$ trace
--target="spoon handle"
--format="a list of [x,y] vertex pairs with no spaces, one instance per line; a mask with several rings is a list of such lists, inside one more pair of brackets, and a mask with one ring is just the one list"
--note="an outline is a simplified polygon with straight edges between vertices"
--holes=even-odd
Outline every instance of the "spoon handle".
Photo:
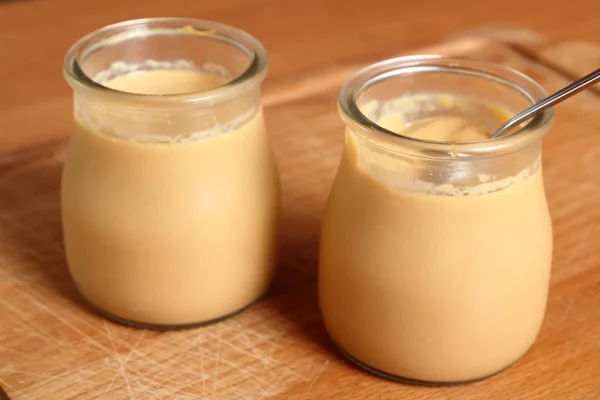
[[591,85],[595,84],[596,82],[600,81],[600,68],[551,95],[545,99],[513,117],[499,128],[491,137],[492,138],[498,137],[508,130],[518,125],[532,117],[539,112],[556,104],[570,97]]

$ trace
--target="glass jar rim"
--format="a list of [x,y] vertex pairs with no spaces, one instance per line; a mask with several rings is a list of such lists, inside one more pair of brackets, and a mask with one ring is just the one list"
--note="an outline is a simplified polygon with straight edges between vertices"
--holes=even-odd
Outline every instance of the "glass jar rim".
[[[64,58],[63,71],[66,80],[74,90],[80,90],[124,100],[150,102],[158,105],[181,104],[188,104],[196,106],[203,104],[213,104],[217,101],[233,98],[253,87],[264,79],[268,68],[268,57],[266,49],[255,37],[240,29],[222,23],[192,18],[172,17],[159,17],[123,21],[105,26],[86,35],[73,44]],[[242,73],[223,85],[209,90],[179,94],[146,94],[126,92],[113,89],[96,82],[82,70],[81,61],[90,51],[129,39],[159,35],[168,36],[180,35],[202,37],[229,43],[249,56],[249,65]]]
[[457,143],[425,140],[403,135],[384,128],[366,116],[357,104],[361,93],[374,84],[391,77],[431,72],[444,72],[464,74],[488,79],[497,83],[503,84],[521,93],[533,105],[548,96],[544,88],[528,76],[508,66],[471,58],[432,54],[423,54],[392,58],[369,65],[356,73],[344,83],[338,98],[338,108],[343,120],[346,124],[358,129],[362,138],[386,151],[394,151],[386,146],[382,146],[381,142],[395,144],[407,150],[419,151],[428,158],[480,158],[517,151],[541,140],[550,129],[555,111],[551,108],[539,113],[516,132],[503,136],[482,141]]

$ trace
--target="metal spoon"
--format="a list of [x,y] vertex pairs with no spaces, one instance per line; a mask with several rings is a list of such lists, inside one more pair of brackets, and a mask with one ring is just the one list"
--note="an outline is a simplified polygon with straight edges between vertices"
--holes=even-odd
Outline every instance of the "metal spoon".
[[540,102],[528,108],[515,116],[501,126],[490,138],[495,138],[501,136],[509,130],[519,125],[523,122],[535,116],[537,113],[555,105],[572,96],[584,89],[600,81],[600,68],[580,79],[546,98]]

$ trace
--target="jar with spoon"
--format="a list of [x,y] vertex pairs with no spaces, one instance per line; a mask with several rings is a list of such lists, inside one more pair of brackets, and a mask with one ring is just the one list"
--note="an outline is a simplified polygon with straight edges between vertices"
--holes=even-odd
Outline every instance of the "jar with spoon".
[[515,133],[491,139],[493,132],[511,116],[547,97],[538,83],[512,69],[487,62],[439,56],[413,56],[384,61],[361,70],[344,85],[339,98],[339,111],[346,125],[345,148],[323,217],[319,262],[319,301],[325,325],[332,340],[347,357],[366,369],[386,377],[424,383],[445,384],[472,381],[495,374],[518,360],[533,344],[542,324],[547,301],[552,255],[552,227],[543,185],[541,143],[552,123],[553,111],[547,108]]

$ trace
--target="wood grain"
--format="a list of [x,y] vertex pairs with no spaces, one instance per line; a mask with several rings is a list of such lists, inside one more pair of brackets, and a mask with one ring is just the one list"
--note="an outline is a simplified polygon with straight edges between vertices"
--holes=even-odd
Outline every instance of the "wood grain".
[[506,21],[505,25],[526,26],[554,38],[597,40],[598,16],[600,6],[596,0],[570,0],[567,7],[554,8],[543,0],[504,0],[491,10],[485,1],[475,0],[446,1],[442,0],[414,1],[380,0],[376,1],[320,0],[289,1],[275,0],[231,0],[215,1],[179,0],[105,0],[101,1],[55,0],[23,0],[0,3],[0,151],[18,150],[42,141],[47,142],[66,137],[70,129],[70,90],[61,77],[62,59],[69,46],[85,34],[104,25],[128,19],[156,16],[186,16],[220,21],[234,25],[251,32],[263,42],[269,51],[271,66],[267,88],[281,81],[325,68],[388,57],[392,54],[436,42],[446,35],[474,26]]
[[[278,2],[261,0],[261,13],[251,20],[243,18],[255,3],[239,0],[207,3],[207,15],[252,30],[271,48],[273,66],[264,94],[268,127],[281,169],[284,201],[282,260],[274,287],[265,299],[247,311],[225,322],[194,330],[164,333],[131,329],[104,320],[83,306],[76,295],[66,270],[62,246],[58,192],[64,145],[58,144],[4,158],[0,166],[0,384],[13,400],[120,399],[446,399],[547,399],[592,400],[600,398],[600,176],[600,96],[589,91],[558,107],[556,123],[544,146],[545,181],[555,230],[555,254],[548,312],[539,338],[533,349],[514,366],[496,377],[470,385],[442,388],[413,387],[385,381],[362,372],[339,357],[330,345],[320,321],[315,292],[316,254],[320,214],[340,156],[343,126],[334,107],[339,86],[352,72],[376,59],[404,53],[407,45],[429,42],[444,29],[419,30],[447,20],[446,9],[416,4],[405,12],[416,17],[430,10],[431,19],[400,28],[388,1],[377,7],[351,9],[336,1],[322,1],[321,15],[300,2],[281,8]],[[160,2],[131,1],[133,10],[118,13],[116,0],[99,3],[48,0],[0,4],[0,49],[13,48],[23,65],[10,63],[11,52],[0,50],[0,128],[0,150],[24,149],[66,137],[71,120],[70,93],[59,77],[60,59],[68,44],[93,26],[143,13],[200,16],[190,12],[198,2],[171,0],[169,10]],[[557,89],[600,59],[600,46],[555,39],[531,31],[494,28],[478,29],[434,46],[410,52],[437,52],[478,57],[513,66],[536,79],[550,91]],[[485,7],[474,1],[466,1],[473,13],[456,13],[442,26],[447,30],[483,16]],[[568,25],[561,34],[592,37],[596,31],[595,18],[583,15],[579,25]],[[558,17],[546,9],[540,9],[535,24],[558,33],[550,24]],[[50,38],[35,55],[14,46],[17,41],[30,50],[46,30]],[[360,25],[370,18],[381,22],[366,29]],[[575,21],[573,12],[565,10],[565,21]],[[60,14],[58,6],[65,6],[71,19]],[[303,23],[313,19],[315,28],[307,30]],[[522,5],[527,12],[533,9],[533,2]],[[54,71],[53,79],[47,79],[46,68]],[[330,22],[338,10],[340,23]],[[294,18],[284,16],[282,11],[296,13]]]

